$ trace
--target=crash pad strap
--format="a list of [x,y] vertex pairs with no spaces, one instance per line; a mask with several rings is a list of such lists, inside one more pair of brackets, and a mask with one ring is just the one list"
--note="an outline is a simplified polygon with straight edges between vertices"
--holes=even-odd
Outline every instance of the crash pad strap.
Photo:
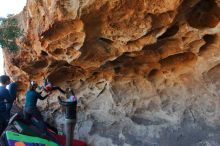
[[24,135],[9,131],[6,131],[6,136],[8,140],[12,140],[25,142],[28,143],[35,143],[44,144],[50,146],[60,146],[54,142],[46,140],[47,139],[44,139],[36,137],[28,136]]

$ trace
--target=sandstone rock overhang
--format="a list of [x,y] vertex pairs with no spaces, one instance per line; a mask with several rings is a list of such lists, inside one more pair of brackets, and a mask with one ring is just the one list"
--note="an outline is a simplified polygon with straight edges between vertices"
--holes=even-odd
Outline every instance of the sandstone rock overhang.
[[[216,136],[220,130],[213,130],[219,123],[219,90],[219,74],[220,53],[219,49],[220,17],[220,2],[215,0],[104,0],[28,0],[27,5],[24,10],[18,17],[26,35],[18,42],[21,49],[18,54],[6,54],[6,64],[7,74],[20,77],[20,90],[24,93],[28,84],[28,80],[33,79],[41,81],[45,75],[55,84],[74,87],[81,100],[82,114],[82,119],[86,120],[85,124],[81,124],[81,128],[88,133],[83,133],[79,127],[79,136],[90,139],[91,144],[98,144],[92,140],[98,139],[108,145],[121,145],[125,144],[136,145],[145,145],[166,143],[168,145],[198,145],[206,143],[219,145]],[[42,107],[47,107],[54,112],[59,108],[54,97],[48,104],[42,104]],[[214,135],[212,139],[206,136],[202,129],[203,127],[209,134]],[[126,121],[121,124],[120,119]],[[104,133],[107,128],[109,132]],[[143,129],[142,133],[137,131]],[[190,132],[191,128],[195,132]],[[130,140],[132,135],[134,139]]]

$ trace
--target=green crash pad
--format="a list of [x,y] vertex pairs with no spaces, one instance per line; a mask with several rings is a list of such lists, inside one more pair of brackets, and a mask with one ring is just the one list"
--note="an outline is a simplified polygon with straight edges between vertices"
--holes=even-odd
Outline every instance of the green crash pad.
[[31,136],[37,136],[37,134],[31,129],[26,125],[21,122],[17,121],[16,121],[13,123],[16,128],[17,129],[19,133]]
[[48,140],[37,137],[35,137],[24,135],[9,131],[6,131],[6,137],[8,141],[15,141],[27,143],[40,144],[46,145],[49,146],[60,146],[56,143],[51,141],[48,141]]

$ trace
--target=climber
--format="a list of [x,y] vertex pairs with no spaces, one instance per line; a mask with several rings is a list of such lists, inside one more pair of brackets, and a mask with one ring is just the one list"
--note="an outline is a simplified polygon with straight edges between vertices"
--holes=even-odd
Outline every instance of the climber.
[[[10,84],[10,80],[9,76],[5,75],[1,75],[3,76],[0,76],[0,85],[1,83],[0,88],[0,135],[3,132],[7,125],[7,121],[9,120],[10,116],[10,112],[13,102],[15,99],[16,94],[12,94],[12,93],[16,93],[16,88],[14,88],[14,87],[10,89],[11,91],[10,93],[9,90],[6,89],[6,86]],[[15,83],[13,83],[14,85],[12,86],[15,86]]]
[[36,105],[37,105],[37,101],[38,99],[43,100],[47,98],[50,94],[50,92],[48,93],[43,97],[41,95],[42,92],[38,93],[37,91],[36,93],[36,87],[37,89],[38,85],[35,81],[31,81],[30,84],[29,90],[26,93],[25,104],[23,114],[24,112],[24,119],[28,121],[29,120],[33,117],[37,119],[39,122],[40,120],[41,127],[42,125],[42,130],[45,131],[46,131],[46,127],[44,123],[43,118],[41,114]]
[[61,89],[61,88],[57,86],[53,86],[46,77],[45,79],[44,77],[44,86],[43,87],[44,91],[49,92],[56,90],[59,90],[61,93],[65,94],[65,91]]
[[47,92],[47,94],[46,95],[42,97],[41,94],[44,91],[37,92],[36,90],[38,86],[38,84],[34,81],[30,81],[29,89],[26,93],[25,104],[23,111],[24,117],[25,120],[29,122],[33,122],[33,124],[39,128],[40,128],[42,135],[47,135],[47,128],[45,124],[42,116],[40,112],[37,107],[37,101],[38,99],[43,100],[47,98],[51,93],[52,92]]

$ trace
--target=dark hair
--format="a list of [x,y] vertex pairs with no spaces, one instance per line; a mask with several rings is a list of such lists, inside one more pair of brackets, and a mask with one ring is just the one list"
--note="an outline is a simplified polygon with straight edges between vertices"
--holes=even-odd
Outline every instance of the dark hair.
[[0,83],[5,84],[9,81],[10,81],[10,80],[9,76],[5,75],[1,75],[0,78]]

